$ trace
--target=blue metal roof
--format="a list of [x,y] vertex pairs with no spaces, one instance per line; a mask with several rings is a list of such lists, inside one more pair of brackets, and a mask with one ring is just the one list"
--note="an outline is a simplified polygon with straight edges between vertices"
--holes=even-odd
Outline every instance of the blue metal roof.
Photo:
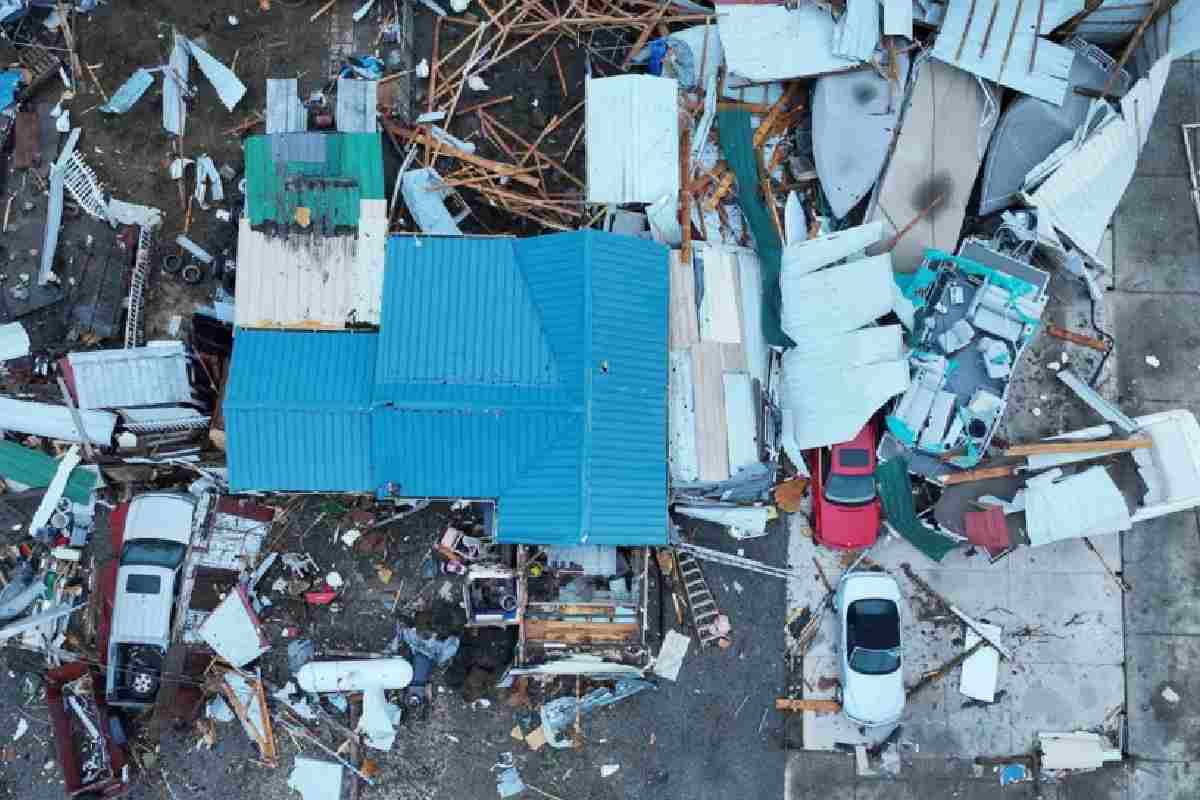
[[294,490],[344,492],[372,490],[370,396],[378,335],[374,333],[241,330],[237,331],[223,408],[226,424],[227,463],[231,490]]
[[234,488],[362,491],[393,483],[404,495],[497,498],[500,541],[547,544],[639,545],[666,542],[667,272],[667,248],[643,240],[589,230],[528,239],[392,237],[388,242],[380,334],[238,331],[225,409],[231,484]]

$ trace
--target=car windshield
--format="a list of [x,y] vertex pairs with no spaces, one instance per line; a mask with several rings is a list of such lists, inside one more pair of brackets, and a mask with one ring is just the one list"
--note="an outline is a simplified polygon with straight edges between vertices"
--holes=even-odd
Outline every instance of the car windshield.
[[142,539],[128,542],[123,547],[120,563],[125,566],[148,566],[174,569],[180,565],[186,552],[186,546],[180,543],[154,539]]
[[846,625],[847,649],[850,667],[856,672],[873,675],[887,674],[896,671],[900,666],[900,621],[898,608],[893,601],[885,599],[863,599],[852,602],[847,610]]
[[900,665],[900,655],[898,649],[880,651],[861,648],[854,648],[850,658],[850,666],[854,671],[862,674],[875,675],[889,674],[897,670]]
[[875,499],[876,493],[873,475],[845,475],[832,472],[828,477],[825,489],[825,495],[827,500],[833,503],[844,505],[859,505],[868,503]]

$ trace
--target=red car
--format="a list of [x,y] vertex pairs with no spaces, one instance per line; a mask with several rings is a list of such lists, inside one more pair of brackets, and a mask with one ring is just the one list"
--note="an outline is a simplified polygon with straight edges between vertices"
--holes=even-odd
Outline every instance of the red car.
[[818,448],[809,452],[809,466],[812,477],[814,520],[814,535],[817,542],[832,548],[853,549],[868,547],[876,541],[881,520],[881,506],[873,476],[876,466],[876,449],[878,442],[876,423],[872,419],[852,440],[824,448]]

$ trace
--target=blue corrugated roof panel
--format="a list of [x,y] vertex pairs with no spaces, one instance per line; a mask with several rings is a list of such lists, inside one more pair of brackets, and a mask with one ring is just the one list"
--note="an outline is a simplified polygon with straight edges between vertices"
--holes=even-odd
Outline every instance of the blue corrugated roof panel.
[[667,391],[668,271],[666,247],[633,237],[587,234],[591,281],[590,302],[589,443],[584,471],[589,512],[588,544],[664,543],[668,526],[666,505]]
[[512,238],[425,238],[395,236],[389,239],[386,253],[381,338],[376,371],[376,400],[391,401],[390,388],[426,383],[484,386],[552,386],[559,381],[558,367],[527,284],[513,255]]
[[520,412],[486,413],[451,411],[415,411],[382,406],[372,413],[375,484],[396,483],[401,495],[486,498],[497,498],[518,481],[527,468],[546,451],[556,446],[555,434],[562,427],[563,415],[558,412]]
[[236,335],[224,408],[226,423],[226,445],[231,488],[235,490],[372,491],[370,398],[378,334],[370,333],[238,330]]

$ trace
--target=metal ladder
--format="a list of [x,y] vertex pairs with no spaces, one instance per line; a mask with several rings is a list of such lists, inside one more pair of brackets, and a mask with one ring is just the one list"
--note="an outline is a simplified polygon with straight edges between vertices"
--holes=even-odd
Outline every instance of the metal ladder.
[[692,618],[692,623],[702,647],[718,641],[721,637],[716,634],[712,627],[720,612],[698,562],[694,556],[685,550],[675,549],[675,557],[679,578],[685,591]]
[[150,229],[142,227],[139,231],[137,255],[131,277],[127,308],[125,335],[125,349],[138,347],[143,340],[141,324],[144,288],[149,274],[149,264],[151,252],[152,237]]

